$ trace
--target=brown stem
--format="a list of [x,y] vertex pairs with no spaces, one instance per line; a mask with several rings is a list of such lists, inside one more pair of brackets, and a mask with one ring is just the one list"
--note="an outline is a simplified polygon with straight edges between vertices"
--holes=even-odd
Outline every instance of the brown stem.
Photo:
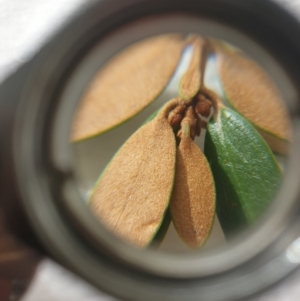
[[197,113],[195,109],[193,110],[194,116],[194,117],[196,120],[195,130],[196,132],[196,136],[200,136],[201,132],[202,124],[203,122]]
[[214,115],[218,114],[219,109],[223,107],[225,107],[224,106],[217,94],[213,92],[213,91],[206,88],[207,87],[202,87],[199,93],[199,94],[203,94],[205,98],[207,98],[210,102],[211,100],[212,105],[214,109]]
[[180,124],[183,118],[184,113],[186,109],[186,105],[184,104],[180,104],[172,110],[169,114],[168,116],[168,120],[169,124],[173,127],[178,127]]
[[195,107],[195,112],[206,118],[208,118],[210,115],[212,104],[212,102],[203,94],[198,94],[197,97],[197,101]]
[[177,135],[181,140],[185,138],[189,137],[194,140],[195,137],[197,133],[196,126],[197,128],[197,120],[195,117],[194,110],[195,109],[191,106],[190,105],[186,111],[185,117],[182,119],[181,124],[181,128],[178,132]]
[[175,109],[177,107],[183,104],[184,106],[184,101],[179,98],[174,98],[165,104],[164,106],[159,112],[157,116],[157,118],[168,118],[169,115],[171,111]]

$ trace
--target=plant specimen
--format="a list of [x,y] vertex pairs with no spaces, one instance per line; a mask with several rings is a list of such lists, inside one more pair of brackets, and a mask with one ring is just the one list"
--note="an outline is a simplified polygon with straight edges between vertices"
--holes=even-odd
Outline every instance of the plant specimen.
[[[168,224],[169,214],[180,237],[191,248],[201,247],[210,235],[216,212],[227,238],[237,230],[255,222],[265,211],[277,192],[282,176],[282,172],[272,151],[284,155],[288,154],[291,137],[291,126],[287,111],[278,91],[266,73],[252,60],[239,50],[231,48],[223,43],[195,35],[185,38],[179,35],[170,34],[148,39],[133,45],[111,59],[97,75],[86,92],[75,116],[71,137],[76,143],[103,133],[120,125],[140,112],[158,97],[172,77],[186,47],[192,47],[192,55],[188,68],[181,78],[178,88],[178,96],[165,104],[159,111],[154,113],[124,144],[114,156],[100,176],[90,197],[89,206],[102,223],[118,237],[139,247],[147,247],[156,236],[161,235],[162,224]],[[208,57],[213,55],[218,67],[217,76],[223,89],[224,99],[206,86],[204,79]],[[206,129],[204,152],[193,141]]]

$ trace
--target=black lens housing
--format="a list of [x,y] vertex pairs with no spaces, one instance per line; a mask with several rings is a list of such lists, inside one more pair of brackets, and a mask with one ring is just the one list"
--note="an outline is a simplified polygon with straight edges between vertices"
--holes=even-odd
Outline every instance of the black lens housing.
[[[233,28],[251,38],[275,58],[286,73],[296,90],[298,103],[292,113],[292,117],[299,118],[300,62],[300,23],[274,1],[252,0],[197,0],[103,0],[91,2],[84,11],[80,11],[74,18],[41,49],[39,53],[2,84],[0,94],[0,195],[1,202],[10,223],[11,230],[26,242],[70,269],[101,289],[124,300],[204,300],[241,300],[254,295],[275,284],[293,270],[288,270],[277,278],[260,285],[250,281],[241,282],[237,288],[234,282],[248,275],[253,278],[262,273],[258,266],[264,267],[266,258],[273,259],[280,254],[279,248],[289,244],[299,233],[299,220],[300,207],[295,210],[285,234],[276,240],[276,245],[271,245],[260,255],[232,270],[211,276],[203,277],[188,277],[184,278],[153,274],[122,261],[113,254],[103,245],[101,250],[88,242],[89,234],[79,231],[65,206],[64,185],[73,175],[71,169],[60,170],[53,162],[52,145],[52,130],[62,93],[69,78],[80,61],[96,43],[120,28],[137,20],[165,14],[182,14],[198,18],[204,18]],[[274,272],[279,266],[273,266]]]

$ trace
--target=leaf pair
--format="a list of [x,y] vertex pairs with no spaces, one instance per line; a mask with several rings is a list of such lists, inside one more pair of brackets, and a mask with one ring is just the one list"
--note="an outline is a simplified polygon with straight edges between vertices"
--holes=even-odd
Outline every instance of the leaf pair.
[[254,125],[268,143],[272,150],[280,154],[287,154],[289,150],[289,142],[291,139],[291,126],[289,117],[285,106],[276,87],[272,82],[267,74],[256,64],[244,55],[237,51],[234,51],[225,46],[216,46],[216,43],[213,48],[217,58],[219,75],[224,91],[227,100],[233,109],[237,111]]
[[173,220],[178,232],[187,244],[193,247],[197,247],[204,243],[211,230],[215,211],[215,196],[213,180],[206,158],[190,137],[189,129],[179,144],[176,155],[176,142],[173,130],[168,121],[168,114],[178,103],[178,99],[169,102],[158,114],[155,118],[147,123],[131,136],[117,153],[101,176],[91,197],[90,204],[93,210],[104,224],[119,237],[138,246],[143,247],[150,243],[161,225],[170,201]]

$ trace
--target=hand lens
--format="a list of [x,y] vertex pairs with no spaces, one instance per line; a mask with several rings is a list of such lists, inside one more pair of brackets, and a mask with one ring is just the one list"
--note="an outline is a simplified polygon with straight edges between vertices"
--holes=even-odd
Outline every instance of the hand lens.
[[243,300],[255,296],[284,278],[297,268],[300,261],[298,248],[299,226],[299,131],[298,117],[300,65],[299,23],[272,1],[96,1],[78,15],[34,57],[1,86],[1,200],[8,224],[13,233],[44,254],[50,256],[100,289],[123,300]]

